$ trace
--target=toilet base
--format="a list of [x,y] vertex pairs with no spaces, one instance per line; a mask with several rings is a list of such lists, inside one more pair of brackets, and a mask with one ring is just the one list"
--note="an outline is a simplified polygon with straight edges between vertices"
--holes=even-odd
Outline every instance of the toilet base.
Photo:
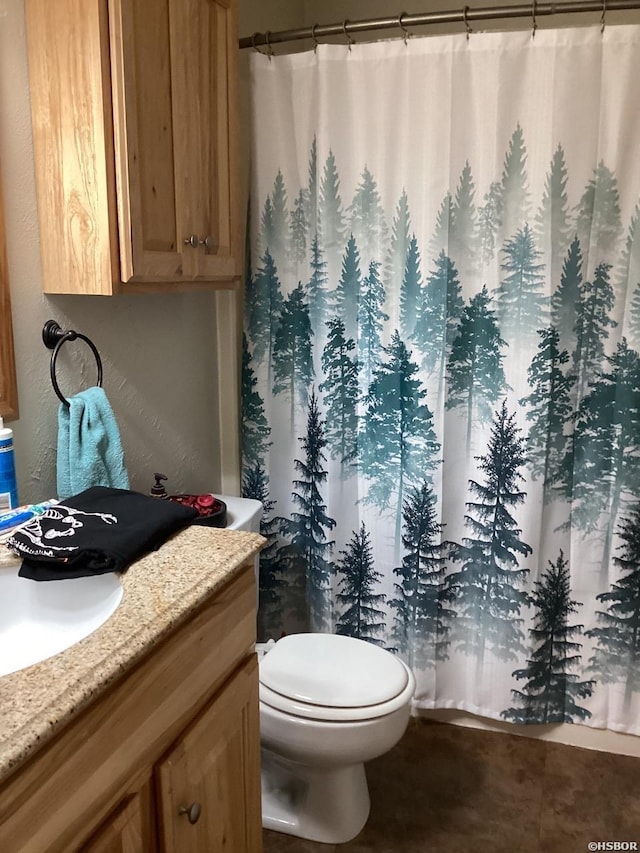
[[262,748],[262,825],[267,829],[322,843],[336,844],[345,843],[353,839],[364,827],[370,811],[370,800],[363,763],[343,767],[313,768],[283,759]]

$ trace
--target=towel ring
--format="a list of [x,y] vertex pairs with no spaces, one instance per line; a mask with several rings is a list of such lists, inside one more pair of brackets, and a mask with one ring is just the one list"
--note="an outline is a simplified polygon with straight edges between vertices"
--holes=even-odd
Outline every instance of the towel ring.
[[86,336],[73,330],[64,331],[55,320],[48,320],[43,327],[42,338],[46,347],[53,350],[50,365],[50,375],[53,388],[60,401],[69,409],[70,403],[61,392],[56,379],[56,362],[60,349],[65,342],[81,339],[90,347],[96,360],[98,373],[97,386],[102,388],[102,363],[97,349],[91,340]]

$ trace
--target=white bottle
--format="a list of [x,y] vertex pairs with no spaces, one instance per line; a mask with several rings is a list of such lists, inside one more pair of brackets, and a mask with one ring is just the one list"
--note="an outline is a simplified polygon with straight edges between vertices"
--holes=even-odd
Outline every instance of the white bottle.
[[13,440],[13,431],[5,426],[3,419],[0,415],[0,512],[5,512],[18,507],[18,499]]

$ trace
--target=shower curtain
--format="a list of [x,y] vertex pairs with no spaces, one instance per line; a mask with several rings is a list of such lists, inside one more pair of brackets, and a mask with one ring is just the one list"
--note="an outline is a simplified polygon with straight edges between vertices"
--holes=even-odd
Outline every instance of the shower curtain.
[[415,38],[367,44],[318,46],[315,51],[277,57],[252,53],[253,176],[242,373],[243,492],[264,504],[259,623],[262,640],[303,629],[355,636],[394,651],[414,669],[417,681],[415,703],[418,708],[457,708],[503,720],[525,723],[573,722],[637,733],[640,704],[640,104],[640,27],[624,26]]

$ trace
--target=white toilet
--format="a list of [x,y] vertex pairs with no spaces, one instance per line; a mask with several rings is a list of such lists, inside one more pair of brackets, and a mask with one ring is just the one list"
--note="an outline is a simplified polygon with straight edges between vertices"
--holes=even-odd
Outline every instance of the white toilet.
[[[260,659],[260,715],[262,758],[262,811],[264,828],[320,842],[335,844],[347,842],[357,835],[366,823],[370,806],[364,763],[387,752],[400,740],[407,726],[415,683],[412,673],[399,658],[377,646],[351,637],[328,634],[295,634],[258,647]],[[259,502],[219,496],[228,504],[228,528],[258,530],[262,506]]]

